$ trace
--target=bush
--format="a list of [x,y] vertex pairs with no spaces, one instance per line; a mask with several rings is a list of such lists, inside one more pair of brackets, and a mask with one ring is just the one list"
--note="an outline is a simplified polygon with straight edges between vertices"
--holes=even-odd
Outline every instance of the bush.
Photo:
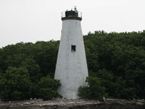
[[40,94],[43,99],[43,100],[47,100],[52,98],[53,97],[57,95],[57,92],[53,90],[50,88],[41,88],[39,91]]
[[103,97],[107,97],[108,95],[109,94],[105,93],[105,87],[102,87],[101,84],[100,78],[96,77],[87,77],[86,81],[88,84],[88,86],[83,86],[79,87],[79,91],[78,96],[85,98],[92,99],[101,99],[101,101]]
[[42,100],[47,100],[53,98],[51,97],[55,97],[59,95],[56,91],[59,86],[61,85],[59,81],[59,80],[52,79],[49,75],[46,77],[42,77],[40,81],[38,83],[38,90],[39,88],[38,95],[40,97],[44,99]]
[[1,73],[0,80],[0,98],[4,100],[20,100],[29,98],[31,95],[32,84],[30,80],[29,73],[28,75],[28,70],[24,67],[17,68],[13,67],[9,67],[6,71],[6,73],[2,74]]

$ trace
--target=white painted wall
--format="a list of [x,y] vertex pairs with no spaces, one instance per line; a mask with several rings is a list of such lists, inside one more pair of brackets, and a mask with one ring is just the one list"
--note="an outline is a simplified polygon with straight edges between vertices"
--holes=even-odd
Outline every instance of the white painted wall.
[[[77,96],[78,92],[78,88],[81,86],[85,86],[86,84],[85,80],[88,75],[88,71],[86,59],[86,55],[85,53],[83,37],[81,27],[81,22],[78,20],[63,20],[62,27],[61,41],[60,42],[58,54],[56,68],[55,73],[55,77],[53,78],[60,80],[61,84],[60,88],[58,89],[58,93],[62,95],[64,99],[65,98],[70,99],[75,99],[80,98]],[[71,45],[76,45],[76,51],[71,52]]]

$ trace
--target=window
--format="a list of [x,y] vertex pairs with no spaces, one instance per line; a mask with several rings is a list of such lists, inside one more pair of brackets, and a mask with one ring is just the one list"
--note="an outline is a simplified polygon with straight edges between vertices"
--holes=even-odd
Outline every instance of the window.
[[71,51],[76,51],[76,45],[71,45]]

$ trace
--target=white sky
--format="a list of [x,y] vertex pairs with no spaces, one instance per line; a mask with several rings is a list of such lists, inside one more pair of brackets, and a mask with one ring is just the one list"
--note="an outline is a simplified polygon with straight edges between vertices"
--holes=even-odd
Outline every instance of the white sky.
[[78,11],[82,11],[82,22],[81,20],[83,34],[86,35],[89,31],[93,32],[99,30],[103,30],[109,33],[114,31],[117,32],[123,32],[128,31],[126,32],[137,31],[141,31],[145,30],[145,0],[0,0],[0,48],[5,46],[9,44],[15,44],[22,41],[25,42],[31,42],[35,43],[37,41],[48,41],[52,39],[55,40],[60,40],[61,34],[62,25],[61,16],[61,12],[72,9],[76,6],[77,6]]

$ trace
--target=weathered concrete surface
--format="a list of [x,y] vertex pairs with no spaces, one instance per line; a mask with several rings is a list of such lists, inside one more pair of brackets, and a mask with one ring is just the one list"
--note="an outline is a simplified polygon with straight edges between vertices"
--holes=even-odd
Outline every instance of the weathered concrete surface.
[[[57,59],[55,74],[55,77],[53,78],[60,80],[61,85],[58,89],[58,93],[59,93],[64,97],[62,98],[74,99],[78,99],[79,97],[77,96],[78,92],[78,88],[81,86],[86,86],[87,84],[85,81],[88,76],[88,71],[86,59],[86,55],[85,53],[83,37],[81,27],[81,22],[78,20],[63,20],[62,28],[62,32],[61,37],[59,48]],[[76,47],[76,51],[72,51],[70,47],[74,46]]]
[[38,99],[36,100],[19,101],[12,101],[12,102],[9,108],[9,102],[0,102],[0,109],[145,109],[145,107],[144,100],[130,101],[122,100],[124,99],[119,100],[115,99],[106,99],[106,101],[105,102],[101,102],[94,100],[88,100],[82,99],[74,100],[60,99],[56,99],[45,101],[40,100],[42,99]]

